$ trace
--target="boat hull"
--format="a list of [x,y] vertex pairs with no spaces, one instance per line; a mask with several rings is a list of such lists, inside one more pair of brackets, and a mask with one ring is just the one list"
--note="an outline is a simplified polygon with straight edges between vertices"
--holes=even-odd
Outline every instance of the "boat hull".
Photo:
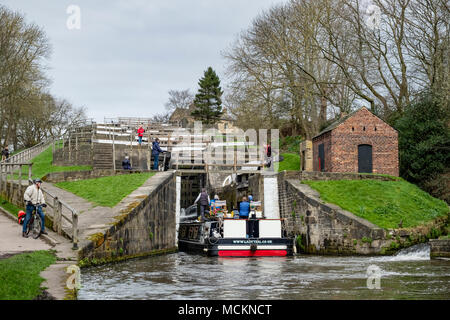
[[205,243],[185,239],[181,239],[178,241],[179,251],[202,254],[210,256],[229,257],[268,257],[291,256],[293,255],[293,240],[288,238],[258,239],[246,239],[235,238],[231,239],[217,239],[206,241]]

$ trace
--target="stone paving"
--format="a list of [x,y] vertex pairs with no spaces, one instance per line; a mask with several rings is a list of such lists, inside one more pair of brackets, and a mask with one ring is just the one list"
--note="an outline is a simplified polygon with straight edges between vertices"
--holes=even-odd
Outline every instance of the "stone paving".
[[72,244],[69,240],[47,229],[48,235],[42,235],[36,239],[22,237],[22,226],[17,223],[16,217],[0,208],[0,258],[7,258],[16,254],[41,250],[54,250],[57,257],[57,262],[49,267],[40,274],[45,280],[40,287],[45,287],[48,294],[53,298],[58,300],[62,300],[66,298],[65,283],[69,275],[66,272],[66,268],[71,265],[77,264],[76,252],[72,250]]

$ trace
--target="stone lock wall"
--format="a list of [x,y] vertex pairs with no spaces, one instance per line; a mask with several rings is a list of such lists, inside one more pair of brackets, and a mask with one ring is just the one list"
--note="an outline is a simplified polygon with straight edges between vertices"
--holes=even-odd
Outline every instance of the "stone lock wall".
[[122,215],[116,217],[117,222],[113,225],[105,232],[91,235],[88,243],[81,248],[79,252],[79,260],[81,266],[105,262],[118,261],[131,258],[155,254],[172,252],[176,251],[176,204],[175,173],[166,174],[164,181],[157,181],[158,185],[146,196],[140,202],[130,203],[128,209],[122,211]]
[[376,254],[380,253],[382,248],[390,245],[389,241],[384,240],[385,236],[385,231],[377,226],[342,209],[336,205],[325,203],[320,199],[319,194],[308,186],[300,183],[298,180],[284,180],[279,184],[283,185],[280,191],[281,217],[287,220],[286,224],[288,235],[293,236],[300,235],[299,245],[302,251],[308,253],[331,254]]
[[56,149],[53,154],[53,160],[52,164],[56,166],[60,166],[83,165],[92,165],[92,148],[91,144],[81,144],[76,149],[75,145],[71,146],[70,151],[68,146],[63,147],[65,148]]
[[446,239],[447,240],[443,240],[433,239],[435,240],[430,240],[430,253],[431,257],[443,257],[450,258],[450,240]]

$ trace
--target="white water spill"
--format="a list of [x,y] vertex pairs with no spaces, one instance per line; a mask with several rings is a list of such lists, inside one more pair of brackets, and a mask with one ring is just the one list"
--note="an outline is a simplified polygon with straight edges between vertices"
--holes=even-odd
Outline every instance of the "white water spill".
[[427,243],[423,243],[425,244],[420,244],[409,247],[410,248],[403,249],[400,251],[394,256],[388,257],[388,261],[397,261],[420,260],[430,260],[430,245]]

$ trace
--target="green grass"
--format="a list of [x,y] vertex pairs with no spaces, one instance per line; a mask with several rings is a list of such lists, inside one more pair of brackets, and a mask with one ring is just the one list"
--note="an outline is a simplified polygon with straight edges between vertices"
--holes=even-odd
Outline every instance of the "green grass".
[[71,181],[56,183],[55,185],[81,197],[99,206],[113,207],[129,194],[139,187],[148,179],[156,173],[135,173],[133,174],[128,174],[76,181]]
[[434,198],[414,185],[403,180],[395,181],[359,180],[340,180],[336,181],[302,181],[307,184],[320,193],[321,199],[327,202],[336,204],[342,208],[383,228],[397,228],[401,220],[404,228],[417,226],[444,215],[448,214],[449,209],[447,205],[444,201]]
[[32,171],[33,177],[43,178],[47,174],[53,172],[75,171],[92,170],[92,166],[53,166],[52,163],[53,157],[52,152],[52,148],[50,147],[44,151],[32,160],[33,164]]
[[[47,174],[53,172],[75,171],[92,170],[92,166],[53,166],[52,163],[53,159],[52,148],[50,147],[44,151],[30,161],[28,161],[33,163],[32,170],[32,179],[39,178],[43,178]],[[28,175],[28,166],[24,166],[22,170],[22,180],[26,180]],[[18,174],[16,174],[14,179],[18,179]]]
[[278,172],[286,170],[289,171],[295,170],[293,171],[299,171],[300,169],[300,154],[284,153],[280,155],[284,156],[284,160],[280,162],[279,161],[279,165]]
[[0,207],[1,207],[10,213],[17,217],[18,216],[18,212],[21,210],[25,211],[25,209],[23,208],[21,208],[7,201],[7,200],[0,196]]
[[55,263],[56,259],[55,255],[48,251],[34,251],[36,252],[19,254],[5,259],[0,260],[0,300],[31,300],[38,296],[42,291],[40,287],[41,283],[45,280],[38,274],[50,265]]

